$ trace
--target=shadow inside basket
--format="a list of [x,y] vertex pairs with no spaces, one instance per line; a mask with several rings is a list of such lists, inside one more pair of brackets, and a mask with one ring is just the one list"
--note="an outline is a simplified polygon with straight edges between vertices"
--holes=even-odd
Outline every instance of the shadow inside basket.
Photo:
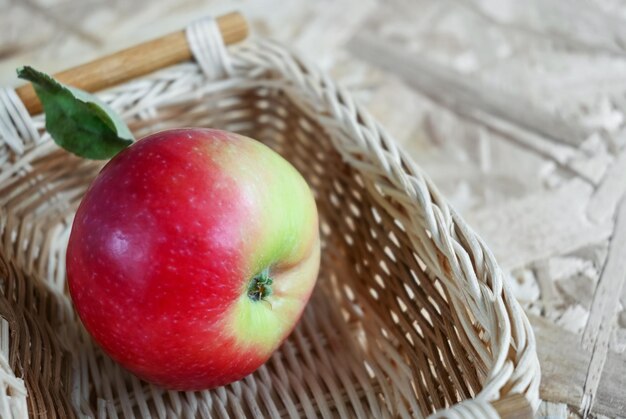
[[366,187],[367,178],[343,161],[325,130],[277,88],[251,87],[227,95],[215,93],[194,101],[164,106],[129,123],[138,137],[162,129],[187,126],[202,126],[232,130],[262,141],[287,158],[305,176],[317,199],[322,237],[322,265],[317,287],[298,327],[267,364],[246,379],[220,389],[192,393],[168,392],[136,379],[96,349],[75,316],[66,290],[64,256],[72,216],[85,189],[101,167],[101,163],[83,161],[58,149],[49,142],[36,147],[11,174],[0,173],[6,180],[0,183],[1,224],[0,273],[4,291],[0,301],[1,316],[7,320],[11,332],[10,365],[18,377],[24,377],[29,392],[28,401],[31,412],[57,411],[62,416],[73,416],[72,410],[94,415],[149,416],[159,412],[177,416],[185,414],[216,417],[245,416],[304,416],[387,417],[424,415],[472,396],[479,390],[485,369],[467,342],[444,287],[415,253],[403,226],[381,208]]

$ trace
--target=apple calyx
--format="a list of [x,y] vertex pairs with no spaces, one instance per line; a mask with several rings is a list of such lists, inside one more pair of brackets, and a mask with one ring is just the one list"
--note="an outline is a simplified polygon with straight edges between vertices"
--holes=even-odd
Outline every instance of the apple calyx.
[[269,275],[269,268],[266,268],[260,273],[254,276],[250,282],[247,293],[248,297],[253,301],[263,301],[272,294],[271,286],[273,282],[272,278]]

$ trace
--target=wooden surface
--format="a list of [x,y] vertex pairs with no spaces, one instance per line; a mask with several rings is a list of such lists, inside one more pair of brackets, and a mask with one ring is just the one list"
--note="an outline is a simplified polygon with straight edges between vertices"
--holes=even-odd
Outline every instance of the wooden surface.
[[533,411],[529,403],[523,395],[515,394],[493,403],[493,405],[496,410],[503,419],[529,419],[533,417]]
[[114,2],[100,0],[1,0],[0,84],[15,84],[14,68],[25,63],[53,72],[172,31],[205,14],[219,15],[234,9],[242,10],[250,21],[252,34],[272,37],[287,44],[330,73],[375,115],[438,185],[455,207],[487,241],[510,278],[511,286],[530,317],[536,333],[543,374],[541,394],[546,401],[538,411],[538,417],[564,418],[589,412],[591,416],[626,417],[626,292],[623,263],[626,252],[622,198],[626,190],[626,3],[622,0],[452,0],[435,2],[424,0],[387,0],[295,1],[263,0],[230,2],[202,0]]

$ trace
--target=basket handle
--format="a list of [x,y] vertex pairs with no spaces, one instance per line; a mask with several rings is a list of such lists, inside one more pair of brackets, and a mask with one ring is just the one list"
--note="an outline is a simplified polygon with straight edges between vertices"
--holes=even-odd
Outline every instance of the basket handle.
[[[184,29],[120,51],[58,73],[52,76],[63,83],[90,92],[94,92],[120,84],[124,82],[160,69],[191,59],[192,55]],[[240,12],[233,12],[215,18],[225,44],[233,44],[246,38],[248,34],[248,24]],[[42,111],[41,104],[33,89],[32,85],[29,83],[17,88],[16,92],[30,114],[34,115]]]

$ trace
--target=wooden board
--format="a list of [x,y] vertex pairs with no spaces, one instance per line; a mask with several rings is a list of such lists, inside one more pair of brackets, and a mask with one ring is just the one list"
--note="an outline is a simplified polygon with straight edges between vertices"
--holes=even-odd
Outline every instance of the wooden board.
[[220,15],[237,6],[248,16],[254,33],[278,39],[327,70],[380,120],[433,179],[456,208],[487,241],[511,279],[513,288],[531,316],[538,342],[543,374],[541,394],[547,401],[538,414],[566,417],[568,412],[626,416],[626,382],[626,291],[620,276],[619,256],[626,253],[616,230],[615,217],[626,188],[626,8],[622,2],[601,0],[473,0],[438,2],[423,0],[344,0],[331,2],[262,0],[238,3],[196,0],[113,2],[102,0],[12,0],[0,15],[0,85],[15,84],[14,68],[26,63],[53,72],[176,29],[203,14]]

